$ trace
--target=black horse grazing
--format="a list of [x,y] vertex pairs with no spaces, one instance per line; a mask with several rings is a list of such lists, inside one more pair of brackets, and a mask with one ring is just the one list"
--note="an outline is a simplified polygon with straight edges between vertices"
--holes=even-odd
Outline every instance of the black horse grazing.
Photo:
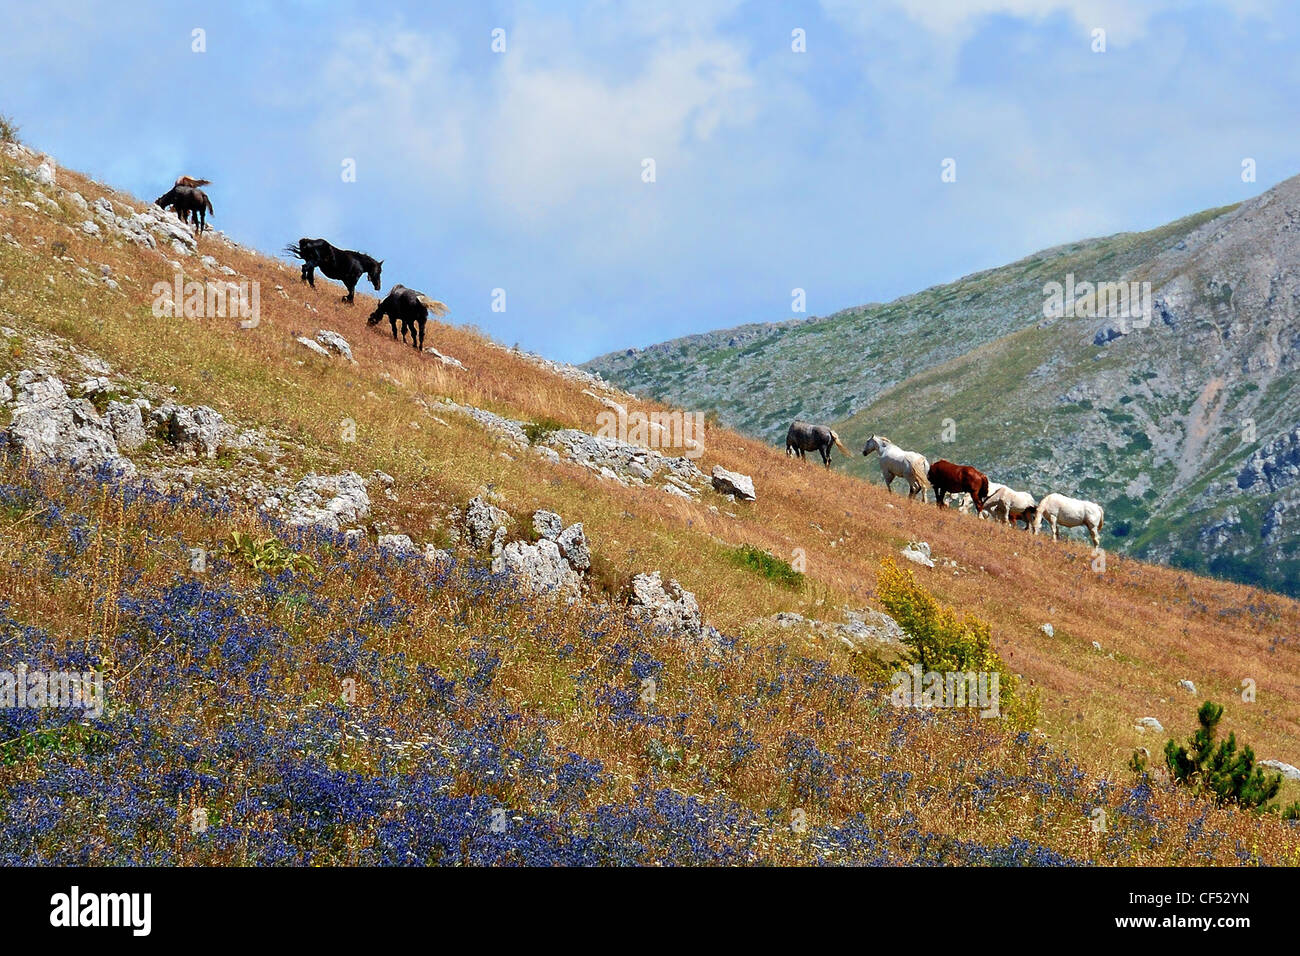
[[448,310],[446,305],[399,284],[394,286],[367,320],[367,326],[376,326],[387,314],[395,340],[398,336],[397,328],[399,320],[402,328],[402,341],[405,342],[408,328],[411,334],[411,344],[423,352],[425,325],[430,311],[439,316],[446,315]]
[[213,207],[206,193],[198,187],[181,184],[175,186],[154,202],[164,209],[172,207],[183,222],[189,222],[189,215],[193,213],[196,233],[202,233],[206,227],[206,213],[214,212]]
[[381,270],[383,261],[355,251],[338,249],[325,240],[302,238],[298,243],[286,245],[285,252],[303,261],[301,279],[314,287],[314,269],[319,268],[327,277],[344,282],[349,293],[341,300],[350,304],[354,301],[355,288],[363,274],[367,276],[377,292],[381,287]]
[[789,428],[786,439],[786,452],[788,457],[792,452],[804,460],[806,451],[820,451],[825,467],[829,468],[832,446],[837,446],[848,456],[848,451],[841,443],[836,432],[825,426],[813,424],[797,419]]

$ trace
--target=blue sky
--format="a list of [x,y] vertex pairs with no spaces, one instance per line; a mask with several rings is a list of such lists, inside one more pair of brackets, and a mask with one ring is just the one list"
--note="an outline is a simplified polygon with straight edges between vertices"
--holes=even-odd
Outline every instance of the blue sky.
[[[25,141],[63,163],[144,198],[154,198],[181,172],[213,179],[214,224],[241,241],[272,254],[298,236],[320,237],[385,258],[385,287],[399,281],[448,302],[454,321],[477,325],[499,340],[571,361],[692,332],[791,317],[791,290],[806,289],[807,316],[889,299],[1072,239],[1155,226],[1203,208],[1241,200],[1300,172],[1300,5],[1282,0],[827,0],[823,2],[360,3],[320,0],[149,3],[0,0],[0,111],[18,120]],[[1242,160],[1255,160],[1257,182],[1242,182]],[[956,160],[956,182],[940,179],[946,158]],[[505,289],[505,312],[492,312],[494,289]],[[804,30],[806,53],[791,50],[794,30]],[[491,50],[495,29],[504,30],[505,53]],[[642,181],[646,158],[655,160],[655,182]],[[1094,29],[1105,30],[1105,52],[1094,52]],[[340,175],[348,158],[356,162],[355,183]],[[206,52],[193,52],[195,29],[204,31]]]

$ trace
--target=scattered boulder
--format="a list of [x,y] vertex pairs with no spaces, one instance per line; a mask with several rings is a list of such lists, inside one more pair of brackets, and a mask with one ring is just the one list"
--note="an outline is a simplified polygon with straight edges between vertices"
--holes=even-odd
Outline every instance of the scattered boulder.
[[420,553],[411,538],[404,534],[387,534],[378,536],[376,544],[378,550],[397,556],[414,555]]
[[351,347],[344,337],[338,333],[331,330],[319,330],[316,335],[316,342],[329,351],[342,357],[350,362],[354,361]]
[[1293,781],[1300,781],[1300,769],[1290,764],[1274,759],[1268,759],[1258,761],[1258,766],[1270,771],[1281,774],[1285,779]]
[[370,501],[363,479],[355,472],[347,471],[336,475],[318,475],[312,472],[298,482],[286,497],[287,523],[296,526],[315,526],[337,531],[347,526],[361,523],[369,513]]
[[677,581],[671,580],[665,584],[659,571],[637,574],[632,580],[628,604],[628,616],[633,620],[656,629],[662,628],[672,633],[682,633],[698,637],[704,632],[699,607],[694,594],[682,588]]
[[47,160],[38,165],[32,176],[35,182],[40,185],[45,186],[54,185],[56,177],[54,166],[51,161]]
[[431,346],[427,346],[424,351],[438,359],[443,365],[462,370],[466,369],[463,363],[454,357],[445,354]]
[[932,558],[930,545],[926,542],[911,542],[904,548],[900,550],[900,555],[908,560],[926,567],[933,568],[935,564]]
[[1054,626],[1049,622],[1040,626],[1040,631],[1049,638],[1054,638]]
[[733,495],[737,498],[748,501],[757,500],[752,479],[748,476],[735,472],[729,471],[716,464],[712,470],[711,479],[714,489],[725,495]]
[[452,552],[437,547],[431,543],[426,545],[424,552],[424,556],[425,560],[436,565],[441,565],[450,564],[454,559]]
[[1163,726],[1158,719],[1149,716],[1140,718],[1135,724],[1135,728],[1140,732],[1144,732],[1148,730],[1156,732],[1164,732]]
[[333,353],[325,347],[316,341],[305,336],[299,336],[296,340],[299,344],[311,351],[325,358],[333,358]]
[[1192,681],[1185,679],[1178,681],[1178,687],[1183,690],[1194,695],[1198,692],[1195,685]]

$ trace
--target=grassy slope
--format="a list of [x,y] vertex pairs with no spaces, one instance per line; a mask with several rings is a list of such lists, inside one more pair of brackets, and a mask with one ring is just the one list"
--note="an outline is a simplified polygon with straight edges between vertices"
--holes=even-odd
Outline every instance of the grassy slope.
[[[110,360],[120,373],[177,386],[177,401],[211,404],[239,425],[263,425],[296,448],[290,471],[380,468],[395,477],[399,502],[376,500],[378,520],[421,541],[438,538],[445,513],[489,483],[517,517],[543,506],[584,524],[602,564],[600,579],[612,592],[631,573],[658,567],[696,593],[709,621],[760,649],[788,639],[750,622],[785,609],[833,620],[840,605],[870,606],[878,561],[911,538],[929,541],[938,557],[959,563],[920,573],[923,583],[942,599],[992,621],[995,644],[1010,664],[1041,692],[1044,731],[1052,745],[1077,757],[1090,772],[1118,775],[1134,745],[1161,743],[1132,731],[1134,718],[1151,714],[1180,734],[1190,727],[1195,702],[1175,687],[1180,678],[1192,678],[1203,696],[1232,702],[1244,676],[1259,681],[1258,704],[1230,706],[1225,724],[1264,755],[1300,764],[1300,652],[1295,645],[1300,605],[1275,596],[1113,556],[1105,574],[1093,574],[1081,544],[1055,544],[908,501],[854,478],[793,462],[761,442],[715,427],[706,434],[705,470],[715,463],[753,476],[760,500],[751,505],[681,501],[655,490],[616,487],[575,466],[501,457],[483,432],[451,414],[441,426],[414,399],[450,398],[525,419],[550,419],[593,431],[601,405],[573,385],[486,341],[472,329],[432,325],[429,344],[464,361],[467,372],[449,371],[362,324],[373,300],[360,294],[354,308],[338,304],[339,288],[327,283],[313,291],[297,283],[297,269],[250,253],[215,250],[220,260],[263,285],[261,326],[244,332],[221,320],[159,320],[149,314],[150,285],[172,277],[164,255],[85,237],[69,225],[78,219],[67,206],[54,220],[10,206],[0,207],[0,230],[19,238],[20,248],[0,243],[0,272],[5,280],[0,319],[20,332],[45,330]],[[83,595],[57,595],[14,572],[19,556],[41,551],[42,533],[26,514],[1,517],[0,572],[18,615],[73,637]],[[799,593],[771,585],[726,559],[726,547],[751,542],[786,558],[803,549],[809,585]],[[646,772],[639,748],[592,728],[593,714],[578,710],[559,731],[575,747],[586,746],[629,778]],[[359,365],[326,362],[306,353],[292,338],[321,328],[335,328],[350,339]],[[72,269],[43,252],[57,239],[79,263],[111,265],[122,291],[80,283]],[[512,701],[523,709],[552,707],[547,681],[533,675],[513,690]],[[827,661],[837,673],[854,668],[845,650],[800,637],[792,650]],[[461,633],[447,628],[429,653],[455,658]],[[64,170],[62,182],[92,200],[104,191]],[[790,714],[761,727],[765,740],[805,720]],[[218,536],[226,526],[253,527],[253,517],[244,513],[205,531]],[[24,367],[20,341],[2,359],[5,371]],[[357,442],[341,442],[339,424],[347,417],[357,422]],[[15,189],[25,189],[7,159],[1,168]],[[1057,629],[1051,640],[1038,630],[1047,620]]]

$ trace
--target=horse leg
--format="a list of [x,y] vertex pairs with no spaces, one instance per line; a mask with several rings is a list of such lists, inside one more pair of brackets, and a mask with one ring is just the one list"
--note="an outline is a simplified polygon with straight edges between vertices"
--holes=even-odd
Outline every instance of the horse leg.
[[351,280],[353,281],[347,284],[348,294],[340,300],[351,305],[354,300],[354,296],[356,280]]
[[1048,518],[1051,526],[1053,538],[1054,541],[1059,540],[1059,533],[1057,517],[1053,516]]
[[424,348],[423,345],[425,333],[426,318],[422,317],[418,319],[419,335],[419,341],[417,345],[414,341],[414,330],[413,333],[413,344],[415,344],[418,351],[422,353]]
[[393,337],[395,341],[398,337],[397,330],[397,319],[395,315],[390,315],[389,319]]
[[1094,547],[1099,547],[1100,545],[1098,526],[1094,524],[1089,524],[1088,528]]
[[830,465],[831,456],[829,447],[819,447],[819,451],[823,459],[824,466],[828,469]]

